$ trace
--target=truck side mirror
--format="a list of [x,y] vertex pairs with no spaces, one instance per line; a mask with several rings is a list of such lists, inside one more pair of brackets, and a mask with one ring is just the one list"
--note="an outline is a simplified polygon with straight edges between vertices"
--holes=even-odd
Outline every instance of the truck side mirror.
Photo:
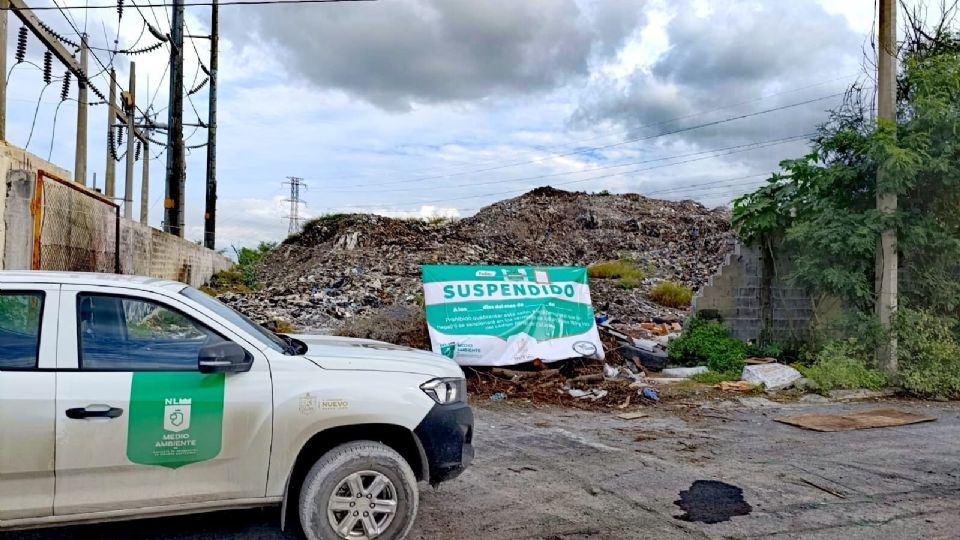
[[250,371],[253,363],[253,357],[238,344],[228,341],[206,345],[199,350],[198,365],[200,373],[237,373]]

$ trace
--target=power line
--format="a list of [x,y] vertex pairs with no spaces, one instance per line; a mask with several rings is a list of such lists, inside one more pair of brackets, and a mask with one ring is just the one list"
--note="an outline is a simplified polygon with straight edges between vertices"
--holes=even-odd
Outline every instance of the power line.
[[[666,156],[639,161],[628,162],[601,166],[575,171],[568,171],[523,177],[472,183],[437,186],[430,187],[433,189],[449,189],[535,180],[579,174],[662,161],[740,149],[753,150],[781,144],[806,138],[812,134],[803,134],[783,138],[753,142],[723,148],[703,150],[695,152],[677,155]],[[403,188],[383,190],[378,189],[377,193],[421,191],[423,187],[418,188]],[[336,190],[326,189],[325,193],[368,193],[370,190]]]
[[[375,2],[379,0],[227,0],[219,3],[219,6],[239,6],[282,5],[305,4],[340,3],[367,2]],[[96,9],[115,9],[116,5],[95,5],[91,6],[81,5],[59,7],[47,6],[31,7],[30,11],[38,11],[60,9],[70,10],[75,9],[93,10]],[[161,3],[146,3],[140,5],[146,7],[174,7],[176,4],[163,2]],[[185,7],[213,6],[212,2],[192,2],[181,4]],[[19,10],[16,7],[11,6],[1,9],[10,11]]]
[[410,178],[403,180],[362,184],[357,184],[352,187],[380,187],[386,185],[405,183],[427,180],[442,179],[503,169],[517,166],[537,163],[552,159],[612,148],[638,142],[686,132],[771,113],[810,104],[845,95],[845,91],[803,101],[727,118],[649,135],[635,137],[608,144],[575,150],[531,160],[509,163],[487,168],[455,173],[421,177]]
[[[706,160],[751,150],[755,148],[750,148],[745,150],[741,149],[721,154],[690,159],[682,161],[627,171],[624,171],[557,183],[553,185],[559,186],[585,182],[641,172]],[[518,193],[523,193],[531,189],[531,186],[519,189],[473,195],[460,197],[422,201],[412,201],[397,203],[392,203],[373,205],[348,205],[344,208],[394,207],[399,206],[432,204],[487,197]],[[805,134],[804,137],[812,136],[814,134]]]
[[[729,109],[779,96],[798,92],[842,80],[847,80],[860,74],[856,72],[803,86],[763,95],[755,98],[735,103],[726,104],[712,109],[703,110],[676,117],[639,126],[633,129],[644,129],[673,123],[682,120],[705,115],[724,110]],[[460,169],[480,166],[497,162],[497,160],[487,159],[486,160],[470,162],[466,160],[460,160],[462,164],[449,166],[445,168]],[[562,147],[575,148],[581,144],[611,137],[613,134],[605,134],[563,144]],[[314,179],[314,181],[332,181],[368,177],[370,174],[360,175],[329,177]],[[535,155],[536,151],[512,151],[514,157]]]

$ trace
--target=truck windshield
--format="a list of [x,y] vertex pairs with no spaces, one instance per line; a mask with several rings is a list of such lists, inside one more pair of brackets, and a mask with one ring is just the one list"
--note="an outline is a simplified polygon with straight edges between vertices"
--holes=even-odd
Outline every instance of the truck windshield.
[[246,331],[249,335],[275,351],[288,353],[291,347],[285,340],[251,320],[246,316],[206,294],[191,287],[186,287],[180,291],[181,294],[209,309],[224,319]]

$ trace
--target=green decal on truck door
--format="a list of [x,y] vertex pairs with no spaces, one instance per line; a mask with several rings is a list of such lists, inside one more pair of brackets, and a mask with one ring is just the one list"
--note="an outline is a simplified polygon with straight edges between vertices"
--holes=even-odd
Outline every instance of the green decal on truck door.
[[127,452],[128,459],[134,463],[174,468],[215,458],[221,450],[225,376],[221,374],[204,374],[193,372],[135,372],[133,376],[131,392],[128,429]]

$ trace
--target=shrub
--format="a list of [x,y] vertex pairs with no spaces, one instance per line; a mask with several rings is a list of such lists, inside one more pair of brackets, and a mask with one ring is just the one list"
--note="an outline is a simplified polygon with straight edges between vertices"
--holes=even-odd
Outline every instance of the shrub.
[[692,365],[705,363],[710,370],[719,373],[738,373],[742,372],[747,354],[747,345],[741,341],[730,336],[725,326],[718,322],[692,318],[683,334],[668,345],[668,355],[672,360],[688,365]]
[[652,287],[649,293],[650,299],[659,304],[664,306],[676,308],[682,308],[690,306],[693,294],[690,288],[678,283],[669,281],[661,281]]
[[900,376],[902,385],[907,391],[921,397],[937,399],[960,399],[960,344],[956,336],[957,322],[950,318],[937,316],[929,312],[901,309],[896,320],[899,339]]
[[888,379],[884,374],[868,366],[869,355],[863,344],[855,340],[837,341],[829,343],[818,353],[816,361],[810,366],[796,365],[795,367],[806,377],[816,382],[822,391],[829,391],[835,389],[851,389],[862,388],[874,390],[878,390],[888,385]]
[[248,287],[244,279],[244,275],[238,267],[216,273],[209,279],[208,286],[201,289],[212,296],[228,291],[233,292],[247,293],[252,290]]
[[631,261],[627,259],[600,262],[589,265],[588,270],[589,277],[597,279],[608,279],[630,277],[638,277],[642,279],[644,276],[642,271],[636,268],[635,264]]
[[[217,275],[227,274],[221,277],[225,280],[233,280],[235,286],[238,277],[241,285],[249,289],[255,289],[259,287],[255,272],[255,267],[270,251],[276,247],[276,243],[264,242],[260,242],[256,248],[251,248],[243,247],[238,250],[234,247],[235,252],[237,256],[237,263],[235,267],[229,271]],[[218,284],[210,283],[217,288],[221,288]]]
[[599,279],[619,279],[618,286],[622,288],[629,289],[637,288],[641,285],[643,280],[651,274],[653,270],[649,264],[644,268],[638,268],[632,260],[623,257],[622,259],[613,261],[606,261],[592,264],[588,268],[588,274],[590,278]]

